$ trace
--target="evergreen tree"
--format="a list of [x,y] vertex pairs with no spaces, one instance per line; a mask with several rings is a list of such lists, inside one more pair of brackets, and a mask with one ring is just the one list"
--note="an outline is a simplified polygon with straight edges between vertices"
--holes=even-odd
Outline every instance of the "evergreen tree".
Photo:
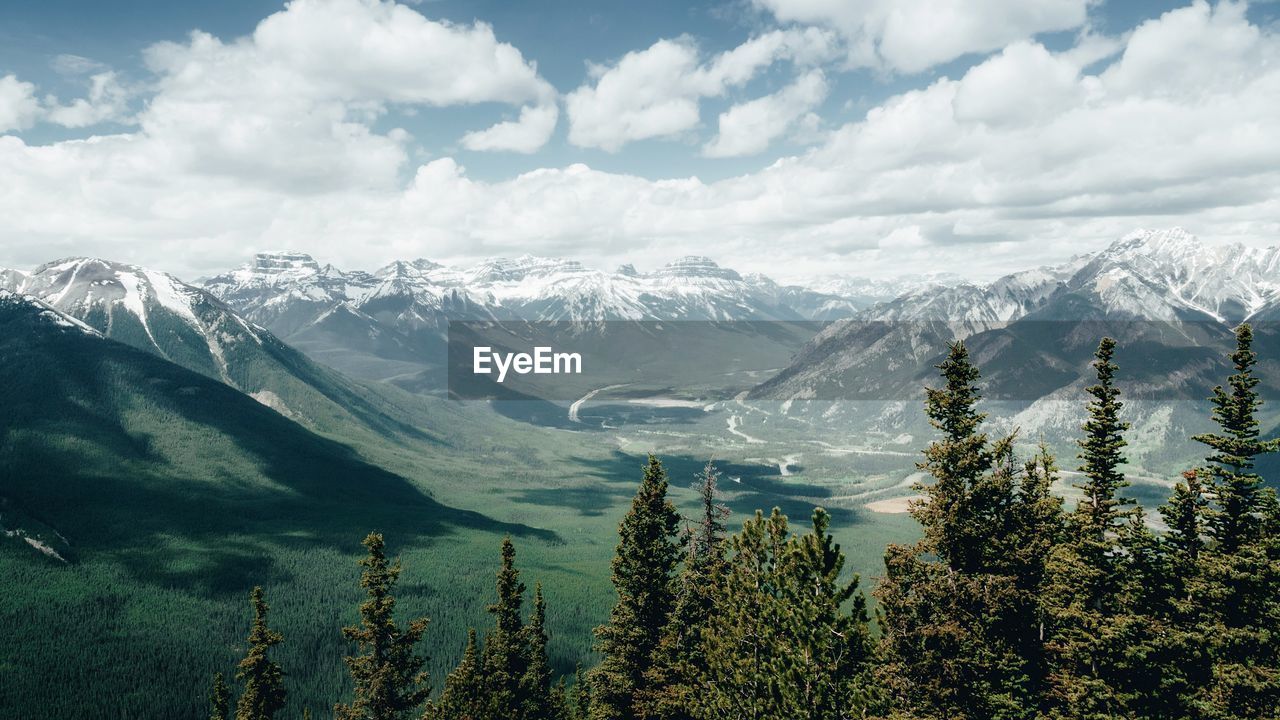
[[[1048,595],[1053,615],[1052,639],[1047,646],[1053,662],[1051,703],[1061,716],[1078,718],[1109,717],[1125,712],[1130,694],[1123,689],[1130,679],[1126,649],[1136,641],[1121,630],[1135,627],[1126,607],[1125,583],[1134,555],[1121,547],[1121,530],[1129,524],[1133,513],[1123,508],[1132,502],[1118,494],[1128,483],[1119,467],[1126,461],[1121,451],[1126,444],[1123,433],[1129,426],[1118,417],[1123,405],[1114,382],[1117,366],[1113,360],[1116,342],[1103,337],[1095,354],[1096,383],[1088,388],[1087,420],[1082,427],[1085,436],[1079,442],[1084,484],[1077,486],[1083,494],[1069,520],[1068,541],[1057,548],[1049,566],[1054,579]],[[1145,540],[1143,536],[1129,532],[1128,539]]]
[[[1010,527],[997,541],[1006,559],[1006,571],[1012,574],[1017,595],[1016,612],[1010,619],[1012,652],[1025,663],[1027,697],[1038,697],[1042,694],[1049,671],[1045,642],[1051,621],[1045,595],[1050,582],[1050,562],[1055,548],[1062,542],[1064,531],[1063,502],[1051,491],[1059,476],[1055,458],[1047,445],[1041,441],[1036,455],[1025,463],[1017,483],[1015,500],[1009,509]],[[1011,472],[1007,465],[1011,456],[1001,472],[1007,474]]]
[[926,388],[926,413],[932,425],[942,433],[942,438],[930,444],[919,467],[935,479],[931,485],[918,487],[926,499],[915,507],[913,514],[923,527],[926,542],[931,551],[953,571],[968,572],[983,568],[988,540],[994,536],[990,515],[975,492],[996,462],[987,435],[979,430],[986,415],[977,411],[976,406],[981,396],[977,385],[979,370],[970,362],[967,349],[961,341],[950,345],[948,356],[938,367],[945,382],[944,388]]
[[924,538],[913,546],[890,545],[886,553],[886,575],[876,592],[881,602],[882,645],[885,661],[882,674],[901,711],[914,717],[986,720],[1032,717],[1037,684],[1039,623],[1038,600],[1026,589],[1035,585],[1034,577],[1022,577],[1036,561],[1016,547],[1037,531],[1020,525],[1052,509],[1034,480],[1019,472],[1013,456],[1011,435],[992,442],[980,429],[985,416],[977,411],[979,374],[962,342],[952,343],[946,360],[938,366],[945,386],[926,391],[926,414],[942,437],[930,444],[919,467],[934,477],[934,484],[916,486],[925,497],[910,509],[922,526]]
[[1191,693],[1190,704],[1202,718],[1280,717],[1280,643],[1274,639],[1275,628],[1280,627],[1280,552],[1275,535],[1268,533],[1276,502],[1274,490],[1265,486],[1254,470],[1256,457],[1276,450],[1276,440],[1261,440],[1256,413],[1261,404],[1252,370],[1257,358],[1252,349],[1252,328],[1246,323],[1236,330],[1236,349],[1231,355],[1234,372],[1228,379],[1229,390],[1215,387],[1212,414],[1221,431],[1195,437],[1212,449],[1205,468],[1198,471],[1207,477],[1209,497],[1204,528],[1208,541],[1199,553],[1199,572],[1190,590],[1190,620],[1196,624],[1195,639],[1211,659],[1207,680]]
[[844,554],[828,532],[831,517],[821,507],[813,512],[811,532],[790,541],[783,570],[785,580],[780,598],[784,604],[779,613],[784,619],[783,651],[785,659],[780,717],[832,720],[878,715],[883,708],[883,698],[873,680],[872,663],[875,654],[865,596],[858,589],[859,578],[856,574],[847,582],[839,579],[845,563]]
[[522,694],[523,705],[521,717],[527,720],[544,720],[553,716],[557,707],[552,698],[552,673],[547,652],[548,638],[546,630],[546,605],[542,591],[542,587],[539,582],[535,587],[533,606],[528,623],[524,629],[528,657],[526,670],[524,676]]
[[248,640],[248,651],[239,664],[235,678],[243,683],[243,690],[237,703],[236,720],[271,720],[285,704],[286,692],[283,682],[284,673],[280,666],[268,657],[269,650],[283,641],[283,636],[267,626],[268,606],[264,599],[261,587],[254,587],[250,597],[254,615]]
[[1120,468],[1126,461],[1122,449],[1128,444],[1122,435],[1130,426],[1118,418],[1124,404],[1119,400],[1120,392],[1114,383],[1117,366],[1113,360],[1116,344],[1115,340],[1105,336],[1099,343],[1093,364],[1098,382],[1085,390],[1092,397],[1087,406],[1088,418],[1083,426],[1084,438],[1078,441],[1082,463],[1079,469],[1086,477],[1086,482],[1077,488],[1084,494],[1075,511],[1075,524],[1078,531],[1098,545],[1105,545],[1107,537],[1113,537],[1117,529],[1129,520],[1123,507],[1134,502],[1117,494],[1128,484]]
[[696,692],[688,694],[694,717],[712,720],[783,718],[826,720],[871,716],[884,708],[872,676],[873,647],[864,596],[857,591],[857,576],[846,582],[839,580],[845,557],[828,533],[829,517],[823,509],[815,509],[811,533],[798,537],[789,537],[787,519],[776,508],[768,518],[757,512],[730,541],[733,551],[725,574],[717,585],[716,609],[702,635],[707,667]]
[[1258,537],[1261,519],[1263,486],[1261,479],[1253,470],[1255,457],[1276,450],[1276,442],[1259,440],[1259,425],[1255,415],[1262,402],[1255,389],[1260,380],[1252,375],[1257,355],[1252,351],[1253,329],[1246,322],[1236,330],[1236,349],[1230,356],[1235,371],[1228,379],[1229,391],[1220,386],[1214,388],[1213,417],[1222,432],[1197,435],[1194,439],[1206,445],[1212,450],[1205,470],[1214,499],[1209,515],[1207,530],[1220,552],[1233,553],[1242,545]]
[[210,720],[229,720],[230,704],[230,692],[222,672],[216,672],[214,676],[209,696],[210,710]]
[[471,627],[468,631],[468,638],[462,659],[456,669],[447,676],[442,692],[438,700],[429,707],[428,712],[423,716],[427,720],[481,720],[487,716],[488,708],[484,677],[482,673],[476,631]]
[[783,624],[781,604],[769,595],[779,589],[779,569],[788,535],[787,519],[776,507],[768,519],[759,511],[744,523],[741,531],[728,539],[731,550],[728,568],[716,590],[717,611],[703,636],[707,670],[694,697],[694,715],[702,720],[760,720],[785,716],[776,713],[785,670],[780,655],[783,646],[778,632]]
[[412,620],[402,630],[394,619],[395,600],[393,592],[402,568],[398,560],[392,564],[386,557],[383,535],[371,532],[362,542],[369,554],[359,562],[362,567],[361,584],[368,597],[360,606],[361,625],[342,628],[343,635],[348,641],[357,643],[361,655],[345,657],[354,685],[354,699],[350,705],[342,704],[335,705],[335,716],[341,720],[396,720],[407,717],[424,703],[430,695],[424,659],[416,653],[415,647],[426,631],[428,620],[424,618]]
[[1205,547],[1205,518],[1208,503],[1197,470],[1190,470],[1183,473],[1183,482],[1177,483],[1168,502],[1159,508],[1162,518],[1169,529],[1164,538],[1174,569],[1174,578],[1182,587],[1182,591],[1174,594],[1180,596],[1184,594],[1188,584],[1198,570],[1201,555]]
[[706,659],[702,649],[702,633],[714,609],[714,590],[725,569],[724,544],[725,537],[724,519],[730,512],[720,501],[718,487],[719,475],[712,462],[707,462],[695,485],[701,501],[700,512],[686,532],[687,552],[677,585],[675,605],[656,649],[654,665],[646,674],[646,688],[638,701],[642,717],[651,719],[688,720],[690,713],[699,678],[706,672]]
[[501,565],[497,575],[497,601],[487,608],[495,623],[493,630],[486,638],[482,664],[485,678],[490,717],[496,720],[507,720],[518,717],[528,698],[525,685],[529,662],[526,634],[521,609],[526,588],[519,578],[519,572],[515,566],[515,547],[508,536],[501,544]]
[[549,713],[546,717],[550,720],[573,720],[572,710],[568,690],[564,676],[561,676],[555,685],[552,689],[550,698],[551,706]]
[[571,717],[575,720],[589,720],[590,716],[591,695],[587,677],[584,673],[580,662],[575,669],[575,677],[571,695]]
[[681,551],[677,538],[679,515],[667,496],[668,480],[659,460],[650,454],[641,484],[619,529],[620,539],[612,565],[612,578],[618,597],[607,624],[596,629],[597,648],[603,656],[602,662],[592,675],[592,720],[630,720],[636,716],[636,699],[645,689],[645,677],[654,664],[654,654],[673,607],[675,572],[680,560]]

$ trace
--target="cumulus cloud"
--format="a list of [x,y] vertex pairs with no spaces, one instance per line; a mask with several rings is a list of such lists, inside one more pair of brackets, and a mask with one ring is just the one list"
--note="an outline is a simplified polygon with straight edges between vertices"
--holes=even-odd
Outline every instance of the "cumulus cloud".
[[733,157],[757,154],[767,149],[771,142],[785,133],[799,121],[808,116],[825,99],[828,88],[824,73],[817,68],[801,76],[792,84],[773,94],[735,105],[720,115],[718,135],[703,148],[703,155],[710,157]]
[[[988,273],[1070,255],[1145,225],[1184,225],[1210,239],[1275,240],[1280,224],[1280,38],[1276,28],[1251,25],[1241,4],[1197,2],[1142,24],[1123,41],[1118,53],[1054,52],[1034,42],[1017,40],[962,74],[899,93],[830,133],[821,145],[753,172],[711,182],[692,177],[657,180],[577,166],[539,169],[499,181],[473,177],[453,158],[439,158],[413,170],[407,183],[384,171],[404,162],[403,137],[371,132],[362,114],[380,111],[354,101],[331,107],[309,94],[298,100],[281,84],[282,106],[259,111],[227,100],[220,86],[236,77],[214,61],[240,48],[195,38],[187,49],[212,64],[175,70],[190,116],[156,106],[168,91],[163,84],[136,132],[33,146],[15,136],[0,136],[0,264],[24,266],[64,252],[93,253],[150,263],[191,276],[240,262],[249,247],[300,246],[341,266],[360,267],[395,258],[426,256],[457,262],[493,254],[531,252],[653,264],[696,250],[731,259],[738,268],[799,276],[841,268],[896,272],[917,262]],[[728,84],[761,60],[703,61],[694,55],[679,77],[711,75]],[[254,153],[295,155],[296,183],[252,178]],[[244,66],[242,83],[296,80],[276,67]],[[204,127],[201,111],[214,113],[225,127]],[[292,115],[296,138],[272,124]],[[261,131],[286,147],[260,147]],[[668,97],[654,80],[650,97]],[[796,249],[783,264],[779,247]],[[209,76],[213,88],[202,91],[201,74]],[[166,128],[162,119],[196,128]]]
[[79,98],[66,105],[59,104],[51,97],[45,118],[49,121],[67,128],[81,128],[105,122],[130,122],[128,105],[130,93],[120,82],[115,72],[107,71],[91,75],[88,97]]
[[558,107],[553,103],[543,105],[522,107],[518,120],[501,122],[487,129],[469,133],[462,138],[462,144],[465,148],[476,151],[506,151],[522,153],[533,153],[546,144],[554,131],[559,117]]
[[[404,130],[377,133],[370,126],[391,104],[440,106],[488,102],[548,104],[556,93],[514,46],[497,41],[491,26],[478,22],[469,26],[432,21],[408,7],[378,0],[295,0],[260,23],[251,36],[230,43],[203,32],[194,32],[186,43],[158,43],[145,53],[149,68],[159,77],[157,93],[139,118],[148,139],[168,147],[173,161],[189,171],[224,173],[251,182],[319,192],[346,185],[390,187],[407,159]],[[549,136],[546,111],[534,112],[515,126],[500,126],[480,138],[490,148],[517,143],[524,152]]]
[[41,111],[39,100],[35,96],[35,85],[18,79],[15,75],[10,74],[0,77],[0,133],[28,128],[35,122]]
[[700,121],[700,99],[724,94],[728,89],[748,82],[761,70],[784,58],[803,66],[827,60],[835,48],[835,38],[828,33],[810,27],[804,30],[774,30],[703,62],[696,44],[688,38],[660,40],[645,50],[628,53],[611,66],[597,65],[590,68],[594,83],[581,86],[566,97],[566,107],[570,122],[569,141],[575,145],[616,151],[631,141],[675,136],[694,128]]
[[1012,42],[1031,37],[1039,33],[1075,29],[1086,23],[1089,0],[754,0],[756,5],[769,11],[781,21],[820,24],[836,29],[847,41],[849,63],[859,66],[880,66],[907,73],[918,72],[969,53],[992,51]]

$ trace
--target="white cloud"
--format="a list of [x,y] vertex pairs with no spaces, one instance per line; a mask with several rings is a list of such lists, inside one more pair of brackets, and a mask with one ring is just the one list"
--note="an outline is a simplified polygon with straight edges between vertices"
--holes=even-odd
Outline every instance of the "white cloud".
[[487,129],[469,133],[462,138],[462,145],[468,149],[476,151],[507,151],[523,153],[531,153],[537,151],[549,140],[557,124],[559,113],[558,107],[553,103],[543,105],[522,107],[518,120],[501,122]]
[[[0,138],[0,264],[23,267],[59,254],[90,253],[149,263],[191,276],[239,263],[252,248],[297,245],[344,267],[368,267],[393,258],[425,256],[454,261],[525,252],[569,255],[611,265],[623,259],[649,265],[691,252],[716,255],[744,269],[791,276],[844,270],[866,272],[938,268],[986,272],[1054,260],[1142,226],[1184,225],[1210,239],[1272,241],[1280,232],[1280,39],[1275,28],[1252,26],[1240,5],[1195,3],[1144,24],[1128,37],[1118,57],[1088,52],[1053,53],[1032,42],[1016,42],[964,74],[896,95],[832,133],[820,146],[746,174],[709,183],[694,177],[655,180],[572,165],[491,181],[471,177],[454,159],[440,158],[416,169],[407,184],[393,171],[406,162],[402,135],[374,133],[366,123],[379,104],[292,92],[295,75],[271,66],[229,64],[245,49],[196,37],[184,52],[202,60],[166,74],[137,132],[36,146],[11,135]],[[714,76],[726,84],[760,60],[699,61],[695,53],[678,78]],[[237,102],[223,86],[279,88]],[[652,97],[668,98],[653,80]]]
[[130,120],[128,110],[129,92],[122,86],[115,72],[108,71],[95,74],[90,78],[89,97],[77,99],[66,105],[61,105],[53,98],[49,99],[49,108],[45,117],[48,121],[70,128],[81,128],[105,122],[126,122]]
[[[344,187],[393,187],[407,159],[405,131],[376,132],[371,125],[392,105],[437,106],[491,102],[545,106],[554,102],[555,91],[515,47],[497,40],[491,27],[479,22],[469,26],[433,21],[404,6],[378,0],[295,0],[260,23],[251,36],[228,43],[204,32],[193,32],[186,43],[160,43],[146,50],[147,65],[157,76],[157,93],[138,118],[152,152],[174,166],[173,172],[223,176],[288,192],[327,192]],[[502,125],[471,139],[496,148],[504,142],[526,152],[551,134],[545,130],[548,112],[534,111],[515,127]]]
[[696,127],[700,120],[699,104],[702,98],[722,95],[727,89],[747,83],[760,71],[779,60],[788,59],[800,65],[812,64],[829,58],[835,47],[834,38],[828,33],[811,28],[804,30],[776,30],[754,38],[703,63],[696,45],[690,39],[660,40],[647,49],[628,53],[612,66],[592,66],[595,85],[583,85],[565,97],[570,124],[569,141],[575,145],[615,151],[630,142],[650,138],[672,137]]
[[719,134],[703,148],[703,154],[709,157],[733,157],[757,154],[767,149],[771,142],[782,135],[804,118],[825,99],[828,88],[826,78],[821,70],[814,69],[797,78],[794,83],[773,94],[735,105],[719,116]]
[[40,113],[40,104],[35,95],[35,87],[32,83],[20,81],[15,75],[0,76],[0,133],[28,128],[35,122]]
[[956,119],[963,121],[975,121],[994,125],[1052,120],[1054,116],[1079,105],[1087,93],[1086,84],[1081,82],[1078,67],[1065,57],[1053,55],[1041,45],[1023,41],[1006,47],[1002,52],[970,70],[956,90],[953,106]]
[[771,12],[781,21],[823,24],[838,30],[846,39],[850,64],[864,66],[883,66],[901,72],[918,72],[969,53],[990,51],[1043,32],[1067,30],[1082,26],[1087,18],[1087,8],[1094,0],[754,0],[755,4]]

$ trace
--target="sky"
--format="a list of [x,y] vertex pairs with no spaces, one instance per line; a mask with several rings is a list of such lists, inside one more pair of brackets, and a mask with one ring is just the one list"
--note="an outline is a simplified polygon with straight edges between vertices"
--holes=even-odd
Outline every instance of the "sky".
[[87,255],[152,266],[191,279],[243,264],[258,250],[293,249],[349,270],[420,257],[462,266],[492,256],[559,255],[605,269],[628,262],[646,270],[691,253],[792,283],[834,275],[878,277],[949,271],[980,280],[1094,251],[1137,228],[1184,227],[1207,242],[1273,245],[1280,230],[1280,3],[1059,0],[729,0],[710,2],[525,1],[227,0],[218,3],[42,1],[0,8],[0,266],[27,269],[60,257]]

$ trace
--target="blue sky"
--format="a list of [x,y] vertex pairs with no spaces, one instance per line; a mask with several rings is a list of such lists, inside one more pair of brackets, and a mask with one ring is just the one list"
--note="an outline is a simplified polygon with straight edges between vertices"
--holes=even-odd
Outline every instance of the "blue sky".
[[[0,212],[0,265],[26,267],[56,255],[99,254],[190,274],[217,270],[265,247],[292,246],[351,267],[413,254],[462,263],[490,255],[528,252],[651,265],[691,252],[793,279],[824,273],[890,275],[951,269],[984,278],[1095,248],[1135,226],[1181,224],[1211,240],[1269,244],[1275,232],[1269,138],[1251,153],[1234,146],[1277,117],[1257,96],[1274,86],[1278,4],[1061,0],[735,0],[731,2],[424,2],[399,6],[374,0],[230,1],[211,4],[142,1],[101,3],[48,0],[0,10],[0,137],[1,187],[29,201]],[[1223,116],[1204,116],[1208,100]],[[1192,148],[1185,164],[1168,161]]]

